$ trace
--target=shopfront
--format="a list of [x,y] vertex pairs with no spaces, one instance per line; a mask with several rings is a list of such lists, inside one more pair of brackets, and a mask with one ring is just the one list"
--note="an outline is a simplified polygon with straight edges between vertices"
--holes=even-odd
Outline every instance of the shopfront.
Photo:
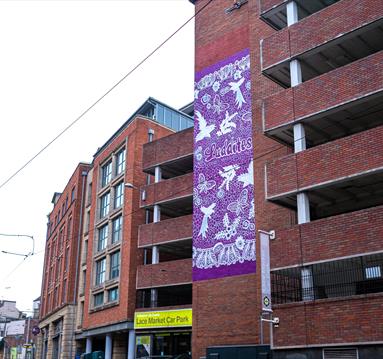
[[178,356],[183,359],[191,358],[192,311],[191,309],[183,309],[179,310],[144,312],[135,312],[136,347],[136,358],[144,358],[148,356],[152,356],[160,358],[175,358]]

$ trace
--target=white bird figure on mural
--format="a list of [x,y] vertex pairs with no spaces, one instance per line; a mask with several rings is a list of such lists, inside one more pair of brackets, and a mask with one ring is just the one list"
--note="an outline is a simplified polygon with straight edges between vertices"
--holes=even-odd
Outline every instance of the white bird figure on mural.
[[216,203],[212,203],[209,207],[203,207],[203,205],[200,209],[201,211],[204,215],[198,236],[201,235],[204,239],[206,236],[206,235],[208,228],[208,221],[213,213],[215,212],[214,209],[216,205]]
[[253,161],[254,160],[250,161],[248,168],[247,173],[242,174],[237,177],[238,181],[243,182],[243,188],[248,186],[249,185],[254,185],[253,168]]
[[241,91],[240,87],[243,83],[245,79],[243,78],[236,82],[231,82],[229,83],[230,87],[230,89],[236,96],[236,104],[238,108],[241,108],[243,103],[247,103],[246,102]]
[[199,132],[196,137],[196,142],[197,142],[205,138],[210,138],[210,133],[215,129],[215,125],[213,124],[211,125],[207,125],[207,123],[205,119],[199,111],[195,111],[197,118],[197,119],[199,126]]
[[236,124],[231,120],[239,113],[236,112],[230,116],[227,110],[224,118],[219,126],[220,130],[217,133],[218,136],[221,136],[228,133],[232,132],[232,128],[236,128]]
[[235,165],[231,165],[225,166],[223,167],[223,171],[219,170],[219,174],[223,179],[223,181],[219,187],[219,188],[223,188],[225,185],[225,187],[227,191],[229,190],[230,182],[235,178],[236,174],[236,170],[240,169],[239,168],[239,165],[233,164]]

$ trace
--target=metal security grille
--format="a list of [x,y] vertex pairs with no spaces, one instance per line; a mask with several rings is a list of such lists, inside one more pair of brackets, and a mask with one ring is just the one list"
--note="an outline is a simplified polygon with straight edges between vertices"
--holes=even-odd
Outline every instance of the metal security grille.
[[271,272],[272,299],[275,304],[304,301],[328,298],[341,297],[363,294],[383,292],[383,253],[373,255],[356,257],[342,260],[320,263],[302,267],[297,267],[284,269]]
[[359,350],[350,348],[351,349],[323,349],[323,359],[358,359],[358,351]]

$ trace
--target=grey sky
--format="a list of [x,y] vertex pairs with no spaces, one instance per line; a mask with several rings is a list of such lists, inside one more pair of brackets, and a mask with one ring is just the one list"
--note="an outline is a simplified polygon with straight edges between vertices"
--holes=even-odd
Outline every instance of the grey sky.
[[[0,102],[0,184],[81,113],[155,47],[194,14],[194,7],[186,0],[53,1],[0,1]],[[21,257],[2,254],[1,250],[28,253],[33,245],[29,238],[14,238],[0,237],[0,299],[16,299],[18,308],[24,310],[32,308],[32,302],[40,293],[47,215],[52,209],[51,199],[54,192],[62,190],[79,161],[90,162],[94,153],[148,97],[152,96],[174,107],[180,107],[193,100],[194,52],[194,21],[189,24],[146,63],[58,141],[8,184],[0,190],[0,233],[26,234],[33,235],[36,240],[36,255],[25,260]]]

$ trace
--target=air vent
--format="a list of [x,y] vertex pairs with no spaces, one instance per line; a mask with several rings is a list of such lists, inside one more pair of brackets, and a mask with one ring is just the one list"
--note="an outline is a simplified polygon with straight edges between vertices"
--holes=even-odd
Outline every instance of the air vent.
[[349,348],[347,349],[323,349],[323,359],[358,359],[358,350],[356,349]]

